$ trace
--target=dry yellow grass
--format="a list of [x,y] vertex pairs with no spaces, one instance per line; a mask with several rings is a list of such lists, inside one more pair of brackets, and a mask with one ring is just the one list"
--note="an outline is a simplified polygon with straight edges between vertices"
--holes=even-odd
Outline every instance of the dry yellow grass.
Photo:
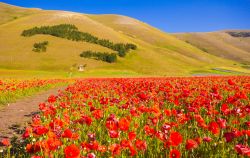
[[250,63],[250,38],[239,38],[233,37],[227,33],[223,31],[219,31],[221,32],[200,33],[188,33],[174,34],[176,37],[193,45],[211,54],[215,55],[219,57],[225,58],[236,61],[244,63]]

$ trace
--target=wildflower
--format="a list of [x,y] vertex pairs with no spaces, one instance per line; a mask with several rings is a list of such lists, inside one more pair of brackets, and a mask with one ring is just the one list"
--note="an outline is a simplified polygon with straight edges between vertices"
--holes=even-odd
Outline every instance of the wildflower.
[[211,122],[208,127],[208,128],[212,133],[216,135],[219,134],[220,130],[219,125],[215,122]]
[[171,132],[170,135],[169,140],[170,138],[170,142],[172,146],[177,146],[182,143],[182,135],[178,132]]
[[53,95],[50,95],[48,98],[48,102],[50,103],[54,103],[56,101],[57,97]]
[[64,132],[62,133],[62,137],[65,138],[72,138],[73,133],[72,132],[70,129],[68,129],[64,130]]
[[198,147],[198,143],[194,140],[192,139],[188,139],[186,142],[186,149],[189,150],[194,149]]
[[68,146],[64,149],[65,158],[79,158],[80,156],[80,149],[74,144],[72,144]]
[[237,144],[235,147],[235,149],[239,155],[240,154],[246,156],[250,156],[250,148],[247,146],[245,146],[241,144]]
[[10,142],[9,139],[5,139],[7,138],[1,140],[1,144],[4,146],[10,146]]
[[87,153],[87,158],[96,158],[96,155],[93,153],[89,153],[88,155]]
[[125,131],[127,131],[129,129],[130,123],[127,119],[123,118],[122,117],[119,121],[119,126],[120,130]]
[[181,156],[181,154],[179,150],[173,149],[170,151],[169,157],[172,158],[180,158]]
[[136,137],[136,133],[132,131],[133,132],[129,132],[128,137],[129,135],[129,140],[131,140],[131,141],[135,139]]
[[109,133],[110,138],[118,138],[120,134],[119,132],[114,130],[110,130]]
[[147,96],[145,93],[140,93],[139,92],[138,97],[143,101],[147,100],[148,97]]
[[235,85],[235,81],[234,83],[230,78],[228,81],[229,86],[230,85]]
[[231,142],[235,137],[235,136],[233,132],[226,132],[228,133],[224,133],[224,136],[226,140],[226,142]]
[[109,148],[112,153],[113,156],[119,155],[121,150],[121,146],[118,144],[112,144]]
[[204,137],[203,140],[205,142],[211,142],[212,140],[212,138],[208,137]]
[[34,126],[33,132],[38,135],[42,135],[47,133],[49,131],[47,127],[41,126],[36,126],[35,128]]
[[26,151],[29,153],[33,153],[31,154],[39,152],[41,150],[41,146],[39,142],[36,143],[32,145],[33,144],[27,144],[26,147]]
[[94,119],[99,119],[103,117],[103,111],[98,109],[99,110],[94,110],[92,113],[92,115],[96,118]]
[[58,147],[62,145],[62,142],[58,139],[54,138],[50,138],[47,140],[47,144],[50,151],[52,151],[58,149]]
[[139,150],[144,150],[144,152],[147,148],[147,146],[146,141],[145,141],[138,139],[137,141],[136,139],[135,145],[136,143],[136,148]]

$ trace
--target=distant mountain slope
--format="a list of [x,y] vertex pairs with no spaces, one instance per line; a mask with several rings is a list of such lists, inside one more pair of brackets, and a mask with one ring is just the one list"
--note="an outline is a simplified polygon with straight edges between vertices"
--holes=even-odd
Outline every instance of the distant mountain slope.
[[[130,72],[133,74],[160,75],[189,75],[195,73],[217,73],[216,68],[245,72],[250,72],[249,70],[242,68],[240,64],[236,61],[229,60],[207,53],[188,43],[137,20],[128,17],[117,15],[92,15],[61,11],[57,11],[35,10],[35,13],[26,14],[17,19],[11,20],[0,25],[0,41],[5,41],[0,43],[0,68],[9,69],[37,70],[50,71],[71,71],[72,65],[81,64],[87,64],[86,70],[93,72],[100,72],[104,73],[109,71],[122,72]],[[80,57],[80,52],[88,50],[106,52],[112,52],[112,50],[98,45],[85,42],[78,42],[46,35],[37,35],[30,37],[26,37],[20,36],[23,30],[29,29],[37,26],[65,24],[74,24],[80,31],[89,33],[99,38],[108,39],[116,43],[133,43],[137,45],[138,49],[134,51],[130,51],[125,58],[118,58],[118,62],[110,64],[100,61]],[[32,51],[34,42],[50,41],[46,52],[40,54]],[[11,17],[13,13],[2,13],[5,9],[0,9],[0,13],[6,17]],[[16,7],[8,6],[10,10],[16,10]],[[6,7],[4,5],[0,5],[0,8]],[[31,10],[27,9],[28,13]]]
[[[216,55],[216,56],[225,58],[243,63],[250,64],[250,37],[235,37],[229,34],[228,32],[233,32],[237,33],[238,32],[243,32],[241,31],[232,30],[230,31],[211,32],[207,33],[186,33],[174,34],[176,37],[199,48],[204,51],[210,54]],[[245,32],[247,32],[246,29]]]
[[29,15],[34,14],[40,11],[39,9],[28,9],[14,6],[10,5],[0,2],[0,24],[4,24],[5,23],[19,18],[22,17]]

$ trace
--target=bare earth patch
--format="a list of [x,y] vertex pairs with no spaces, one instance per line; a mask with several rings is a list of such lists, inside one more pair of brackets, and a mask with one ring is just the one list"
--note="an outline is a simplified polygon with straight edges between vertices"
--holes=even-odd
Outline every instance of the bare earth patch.
[[57,94],[59,90],[63,90],[66,88],[64,87],[59,87],[61,88],[57,88],[51,89],[47,91],[41,92],[37,94],[34,96],[32,96],[19,100],[15,103],[11,103],[2,109],[0,111],[0,139],[3,138],[11,138],[14,136],[20,136],[21,133],[27,123],[30,122],[33,115],[39,112],[39,106],[38,108],[39,103],[44,102],[49,96],[53,94],[55,95]]

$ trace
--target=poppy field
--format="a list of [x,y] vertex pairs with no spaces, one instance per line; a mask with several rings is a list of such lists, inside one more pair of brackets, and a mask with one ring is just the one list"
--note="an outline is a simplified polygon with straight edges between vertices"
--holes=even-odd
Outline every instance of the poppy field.
[[33,116],[31,125],[27,127],[23,135],[23,139],[27,142],[24,148],[27,155],[34,158],[47,157],[56,157],[75,158],[84,157],[88,158],[103,157],[168,157],[172,158],[187,157],[250,157],[250,77],[246,76],[240,77],[210,77],[156,78],[127,78],[105,79],[89,79],[77,80],[56,96],[51,95],[46,102],[39,104],[40,114]]
[[0,80],[0,105],[4,105],[8,103],[12,102],[22,97],[31,95],[37,92],[42,90],[46,90],[51,88],[64,85],[66,82],[66,80],[56,79],[41,79],[23,80],[10,79],[8,80]]

